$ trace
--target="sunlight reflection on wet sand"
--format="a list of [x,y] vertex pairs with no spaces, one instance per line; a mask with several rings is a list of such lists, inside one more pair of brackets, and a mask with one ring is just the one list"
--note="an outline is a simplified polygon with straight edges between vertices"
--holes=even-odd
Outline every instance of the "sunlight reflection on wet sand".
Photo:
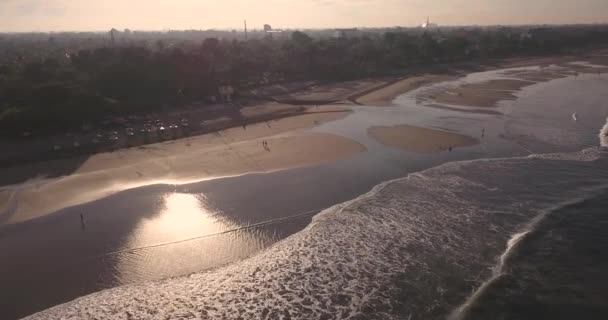
[[[224,217],[222,212],[210,206],[203,195],[199,195],[180,193],[169,193],[163,196],[163,204],[158,208],[159,212],[150,218],[145,218],[140,221],[128,238],[123,250],[118,253],[115,276],[122,283],[130,283],[141,281],[141,278],[156,279],[177,274],[186,274],[200,270],[209,266],[227,263],[257,251],[275,241],[275,237],[257,228],[249,229],[243,229],[246,225],[239,224]],[[230,237],[232,241],[226,241],[225,237]]]

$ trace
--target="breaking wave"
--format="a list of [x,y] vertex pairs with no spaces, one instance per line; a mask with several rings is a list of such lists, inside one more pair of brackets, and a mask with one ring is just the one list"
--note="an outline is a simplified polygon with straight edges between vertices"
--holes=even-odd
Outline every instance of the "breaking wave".
[[599,133],[600,145],[604,147],[608,147],[608,117],[605,125],[601,128]]
[[526,237],[518,237],[543,211],[567,199],[576,199],[589,190],[608,184],[608,158],[603,148],[592,148],[577,153],[498,159],[487,159],[450,163],[399,179],[383,183],[361,197],[325,210],[316,216],[306,229],[247,259],[221,268],[184,277],[143,284],[129,285],[95,293],[33,315],[28,319],[91,319],[95,318],[154,319],[178,318],[221,319],[444,319],[461,306],[469,296],[495,275],[496,266],[504,264],[506,248],[518,245],[512,239],[524,241]]

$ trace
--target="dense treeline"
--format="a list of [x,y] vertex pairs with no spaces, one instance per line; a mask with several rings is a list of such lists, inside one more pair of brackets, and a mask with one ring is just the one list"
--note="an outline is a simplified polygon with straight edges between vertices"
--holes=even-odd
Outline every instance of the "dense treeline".
[[340,38],[314,38],[302,32],[294,32],[286,39],[253,39],[245,40],[209,38],[196,42],[169,43],[159,40],[152,46],[144,46],[136,42],[110,43],[97,47],[62,48],[57,50],[57,39],[50,37],[46,45],[55,47],[51,54],[43,55],[39,49],[13,54],[6,50],[0,60],[0,135],[19,135],[26,132],[64,131],[79,127],[84,123],[94,124],[107,115],[124,114],[178,107],[193,101],[205,100],[217,93],[218,85],[229,84],[241,89],[285,81],[310,80],[343,80],[378,75],[400,73],[422,65],[521,55],[556,53],[608,45],[608,26],[592,26],[544,27],[532,28],[506,27],[502,28],[402,29],[379,33],[363,33]]

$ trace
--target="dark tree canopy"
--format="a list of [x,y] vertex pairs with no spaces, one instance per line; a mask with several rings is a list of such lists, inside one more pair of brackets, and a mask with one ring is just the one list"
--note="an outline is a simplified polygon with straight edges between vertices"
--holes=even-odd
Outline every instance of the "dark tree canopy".
[[246,40],[211,37],[197,41],[181,39],[183,33],[171,33],[170,37],[148,40],[125,40],[125,36],[133,37],[134,32],[112,31],[114,40],[86,35],[59,34],[29,42],[0,35],[0,135],[17,135],[24,131],[63,131],[79,127],[85,122],[95,122],[107,115],[121,115],[156,110],[164,106],[179,107],[190,102],[202,100],[217,94],[218,86],[228,84],[243,89],[273,83],[302,80],[334,81],[390,74],[403,74],[416,67],[455,62],[524,55],[534,55],[575,51],[608,45],[608,27],[600,25],[587,26],[464,28],[428,30],[418,29],[398,29],[385,32],[367,32],[355,37],[314,37],[296,30],[286,39],[257,38]]

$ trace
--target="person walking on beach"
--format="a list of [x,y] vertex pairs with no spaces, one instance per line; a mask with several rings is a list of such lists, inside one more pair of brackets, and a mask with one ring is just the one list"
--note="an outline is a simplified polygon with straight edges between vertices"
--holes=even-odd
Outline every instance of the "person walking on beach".
[[86,230],[86,226],[83,214],[81,212],[80,216],[81,228],[84,230]]
[[262,145],[263,143],[263,147],[266,151],[270,151],[269,147],[268,146],[268,142],[265,140],[263,140]]
[[481,137],[484,138],[485,134],[485,128],[482,128],[482,133]]

